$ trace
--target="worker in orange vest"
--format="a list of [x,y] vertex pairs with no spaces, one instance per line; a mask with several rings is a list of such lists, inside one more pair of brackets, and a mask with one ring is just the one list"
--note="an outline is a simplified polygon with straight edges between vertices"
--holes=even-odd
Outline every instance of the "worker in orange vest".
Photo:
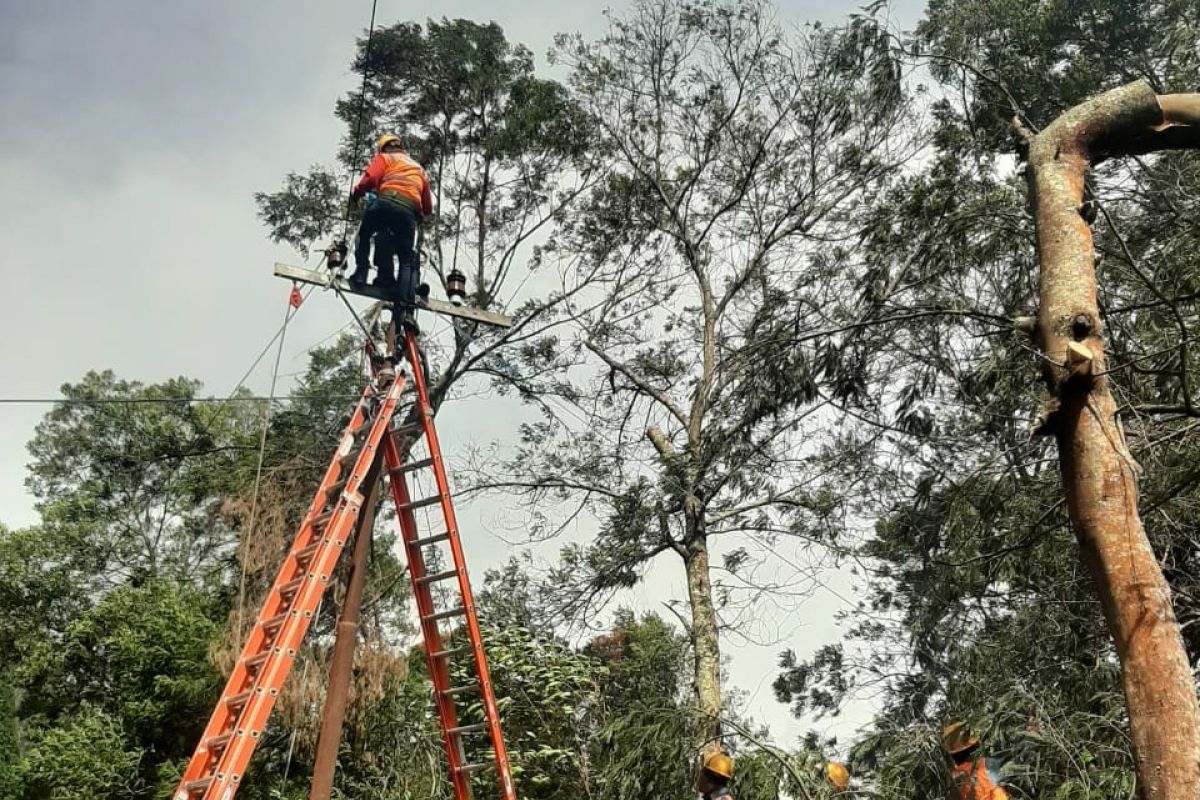
[[978,757],[980,741],[963,722],[954,722],[943,730],[942,747],[953,762],[951,773],[951,797],[955,800],[1008,800],[1008,795],[1000,785],[998,774],[998,764],[995,760]]
[[706,755],[702,761],[695,782],[695,789],[702,794],[703,800],[733,800],[728,787],[733,775],[733,760],[726,754],[718,750]]
[[[403,142],[397,135],[387,134],[378,139],[375,155],[350,195],[355,201],[369,192],[377,195],[363,215],[355,245],[355,271],[349,280],[352,285],[362,286],[366,281],[369,268],[368,255],[373,235],[376,240],[376,260],[377,275],[373,285],[384,289],[397,286],[396,299],[401,305],[401,321],[408,327],[415,328],[412,311],[419,279],[419,267],[414,249],[417,228],[422,220],[432,212],[432,200],[429,182],[424,169],[406,152]],[[398,260],[398,273],[393,274],[391,260],[393,252]]]

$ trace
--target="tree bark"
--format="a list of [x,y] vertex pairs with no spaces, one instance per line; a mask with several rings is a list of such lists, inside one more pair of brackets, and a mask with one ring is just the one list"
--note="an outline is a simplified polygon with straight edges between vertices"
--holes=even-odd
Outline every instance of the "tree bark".
[[[1064,489],[1071,524],[1096,587],[1120,661],[1141,795],[1144,800],[1194,800],[1200,796],[1200,719],[1195,688],[1168,587],[1140,520],[1135,465],[1128,452],[1106,376],[1091,230],[1080,214],[1086,172],[1098,159],[1145,151],[1148,142],[1164,134],[1163,123],[1190,121],[1184,114],[1165,116],[1153,91],[1142,82],[1115,89],[1069,110],[1029,142],[1028,177],[1041,266],[1037,336],[1045,357],[1044,376],[1054,401],[1043,430],[1056,436]],[[1194,104],[1173,97],[1167,106],[1194,110]],[[1170,133],[1162,141],[1178,141]]]
[[709,557],[702,519],[689,514],[689,534],[684,557],[691,613],[691,635],[694,663],[694,684],[700,717],[697,737],[700,748],[712,748],[720,735],[722,705],[720,672],[721,668],[717,617],[712,597],[709,568]]

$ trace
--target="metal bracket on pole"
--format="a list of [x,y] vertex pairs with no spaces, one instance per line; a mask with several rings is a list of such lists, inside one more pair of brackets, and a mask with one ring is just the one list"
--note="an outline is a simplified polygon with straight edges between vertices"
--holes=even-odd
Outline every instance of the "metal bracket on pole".
[[[274,276],[327,288],[336,288],[341,292],[368,297],[390,303],[395,302],[394,298],[389,292],[370,285],[352,287],[346,279],[329,272],[308,269],[276,262],[274,266]],[[502,328],[512,327],[512,319],[500,313],[464,306],[460,306],[431,298],[418,298],[416,304],[417,309],[481,323]]]

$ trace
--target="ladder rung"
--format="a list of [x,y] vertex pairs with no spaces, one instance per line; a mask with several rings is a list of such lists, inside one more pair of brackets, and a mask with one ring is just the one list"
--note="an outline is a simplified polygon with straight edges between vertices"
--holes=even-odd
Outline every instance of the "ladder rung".
[[325,511],[313,518],[312,523],[313,528],[321,531],[328,523],[333,515],[333,511]]
[[295,595],[303,585],[306,578],[302,574],[302,576],[279,586],[278,590],[280,594],[284,596]]
[[349,481],[349,476],[331,485],[326,491],[326,497],[328,501],[341,495]]
[[465,654],[471,652],[472,648],[469,646],[464,646],[460,647],[452,648],[436,651],[431,654],[431,657],[436,659],[443,658],[447,658],[456,655]]
[[478,689],[479,688],[477,684],[468,684],[443,690],[440,693],[444,696],[454,696]]
[[450,535],[448,531],[443,533],[423,538],[416,539],[413,543],[414,546],[419,547],[438,543],[449,539]]
[[229,732],[221,735],[211,737],[205,741],[206,748],[211,752],[219,752],[225,749],[233,738],[233,733]]
[[424,621],[438,621],[458,616],[465,615],[465,608],[461,606],[455,608],[422,617]]
[[271,652],[269,649],[258,654],[245,659],[243,664],[247,670],[257,670],[270,658]]
[[479,723],[470,725],[455,727],[448,729],[447,733],[451,735],[458,735],[485,732],[489,726],[485,723]]
[[400,475],[429,467],[433,464],[433,458],[426,458],[417,461],[407,462],[398,469],[392,471],[392,475]]
[[392,432],[394,437],[399,440],[423,433],[423,427],[420,422],[414,422],[395,427]]
[[185,784],[185,790],[190,794],[201,794],[208,789],[215,778],[211,775],[201,779],[190,781]]
[[410,511],[433,505],[441,501],[441,495],[435,495],[430,497],[425,498],[405,504],[401,506],[401,511]]
[[468,774],[482,770],[495,765],[488,763],[476,763],[474,764],[468,764],[456,768],[456,771],[461,774]]
[[249,700],[253,695],[253,690],[251,689],[230,697],[226,701],[226,706],[232,710],[244,707]]
[[262,628],[266,631],[278,631],[279,629],[289,616],[290,611],[286,611],[262,622]]
[[312,558],[324,543],[318,541],[295,552],[295,557],[299,563],[306,565],[310,562]]
[[457,569],[452,569],[443,572],[435,573],[423,576],[416,581],[420,584],[426,584],[443,580],[450,578],[455,577],[459,574]]

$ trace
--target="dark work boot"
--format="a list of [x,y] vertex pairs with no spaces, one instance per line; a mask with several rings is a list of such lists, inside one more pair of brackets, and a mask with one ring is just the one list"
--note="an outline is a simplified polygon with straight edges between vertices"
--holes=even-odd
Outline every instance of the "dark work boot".
[[368,267],[358,265],[353,273],[349,276],[348,281],[352,289],[358,290],[366,284],[368,276]]
[[381,289],[389,289],[395,286],[395,278],[390,269],[377,266],[377,275],[371,285]]
[[414,309],[410,307],[404,307],[399,313],[399,321],[403,330],[418,335],[420,334],[420,330],[416,321]]

